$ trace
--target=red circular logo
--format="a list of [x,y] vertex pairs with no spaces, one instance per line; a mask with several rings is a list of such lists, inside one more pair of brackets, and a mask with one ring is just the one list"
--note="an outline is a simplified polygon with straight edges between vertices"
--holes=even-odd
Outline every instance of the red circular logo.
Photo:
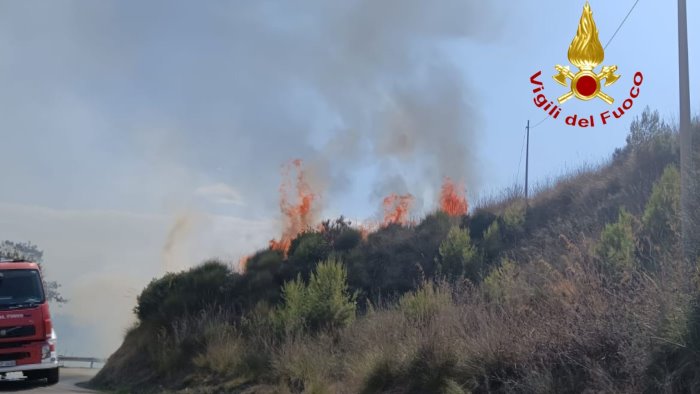
[[578,79],[576,85],[576,89],[582,96],[589,97],[593,96],[596,92],[598,88],[598,83],[596,79],[591,76],[585,75]]

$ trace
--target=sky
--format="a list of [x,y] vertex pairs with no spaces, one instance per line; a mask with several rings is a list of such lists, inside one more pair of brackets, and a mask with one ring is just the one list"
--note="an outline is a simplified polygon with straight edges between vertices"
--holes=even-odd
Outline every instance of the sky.
[[[554,99],[567,90],[552,81],[555,64],[568,65],[567,50],[576,31],[584,1],[440,0],[357,0],[331,3],[318,0],[296,2],[262,1],[22,1],[0,1],[0,165],[7,170],[0,172],[0,239],[29,240],[44,248],[47,276],[60,282],[69,303],[54,309],[64,354],[106,356],[118,346],[125,330],[133,321],[134,299],[146,283],[166,271],[181,270],[213,256],[233,261],[264,246],[281,231],[278,195],[282,166],[296,158],[303,159],[314,189],[320,196],[322,217],[346,216],[358,220],[377,218],[383,197],[390,193],[413,193],[415,217],[435,209],[435,197],[445,175],[464,182],[470,200],[477,201],[522,181],[524,165],[521,153],[526,122],[539,123],[546,115],[534,105],[530,76],[541,70],[547,98]],[[604,65],[618,65],[622,79],[604,90],[620,104],[628,96],[635,71],[645,74],[640,95],[627,115],[605,127],[579,129],[550,118],[531,130],[531,180],[535,185],[587,164],[601,163],[624,144],[630,122],[648,105],[673,122],[678,116],[676,3],[642,0],[606,50]],[[590,1],[602,43],[606,44],[635,1],[595,1]],[[700,25],[691,22],[700,15],[700,3],[688,2],[691,74],[700,64]],[[583,102],[571,101],[562,107],[565,114],[597,114],[611,107],[601,101]],[[700,112],[700,74],[691,75],[692,111]]]

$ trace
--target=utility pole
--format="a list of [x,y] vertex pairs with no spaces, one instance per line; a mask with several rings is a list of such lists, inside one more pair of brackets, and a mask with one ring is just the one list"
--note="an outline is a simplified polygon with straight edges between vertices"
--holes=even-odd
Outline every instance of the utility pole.
[[528,119],[526,128],[527,132],[526,133],[526,159],[525,182],[525,196],[526,208],[529,204],[528,196],[529,194],[529,183],[528,185],[529,179],[529,148],[530,126],[530,122]]
[[694,240],[697,236],[694,232],[691,213],[692,209],[693,188],[690,186],[695,183],[692,177],[694,167],[693,144],[691,130],[690,99],[688,45],[686,0],[678,0],[678,31],[679,61],[680,123],[681,177],[681,225],[683,256],[687,259],[695,259],[695,251],[696,246]]

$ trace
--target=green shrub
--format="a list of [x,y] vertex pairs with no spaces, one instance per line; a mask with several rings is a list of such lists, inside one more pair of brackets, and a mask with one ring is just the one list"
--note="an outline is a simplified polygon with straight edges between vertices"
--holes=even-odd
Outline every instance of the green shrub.
[[338,379],[338,373],[342,364],[342,356],[333,350],[336,339],[334,335],[328,335],[324,333],[320,333],[311,337],[295,336],[289,338],[276,349],[269,371],[279,383],[278,389],[273,392],[291,393],[328,394],[338,392],[333,386]]
[[482,288],[489,299],[498,302],[504,302],[512,298],[513,292],[516,286],[515,279],[518,273],[517,267],[513,261],[509,260],[504,260],[499,267],[492,270],[482,283]]
[[153,279],[141,293],[137,298],[137,304],[133,311],[141,321],[155,320],[159,317],[161,307],[164,301],[168,296],[173,287],[174,282],[178,276],[178,274],[172,273],[168,273],[159,279]]
[[677,168],[673,165],[669,165],[664,171],[661,177],[655,184],[650,198],[645,209],[642,220],[646,232],[650,235],[652,242],[659,245],[665,245],[672,244],[678,241],[680,230],[680,174]]
[[356,248],[346,256],[349,279],[353,288],[362,291],[372,301],[378,301],[386,296],[394,294],[401,294],[414,289],[421,280],[426,272],[430,273],[435,272],[428,267],[434,265],[440,243],[444,237],[418,239],[415,228],[397,225],[390,225],[370,234],[362,243],[362,247]]
[[258,252],[249,258],[246,263],[245,270],[247,274],[254,275],[260,272],[275,272],[280,269],[280,268],[283,263],[283,253],[279,251],[266,249]]
[[468,230],[453,226],[444,241],[440,244],[439,251],[440,258],[439,269],[439,273],[452,280],[467,276],[471,281],[476,281],[478,277],[478,267],[476,267],[476,252],[471,242]]
[[203,352],[194,358],[194,363],[197,367],[207,369],[221,376],[232,375],[240,375],[245,364],[244,356],[245,352],[245,345],[244,341],[235,331],[233,327],[227,324],[213,324],[206,328],[203,334],[205,344]]
[[282,329],[289,332],[293,332],[300,331],[306,324],[309,317],[310,301],[306,291],[306,287],[300,276],[296,279],[285,283],[282,288],[282,294],[284,305],[278,312],[276,316]]
[[399,301],[399,310],[410,320],[414,322],[424,322],[430,320],[444,308],[452,304],[452,296],[448,286],[439,286],[431,282],[424,282],[422,286],[418,290],[406,294],[401,297]]
[[433,342],[428,342],[420,347],[407,367],[406,371],[406,375],[403,380],[408,383],[408,392],[413,393],[433,393],[456,394],[463,394],[464,392],[454,379],[459,375],[459,358],[452,349],[441,347]]
[[486,232],[491,225],[498,219],[497,215],[496,215],[489,211],[482,209],[477,209],[473,214],[468,217],[468,224],[470,232],[471,238],[475,240],[480,240],[484,237]]
[[357,229],[352,227],[352,222],[348,220],[345,217],[341,216],[334,220],[326,220],[322,222],[318,232],[320,232],[328,243],[337,252],[347,251],[352,249],[359,244],[362,238],[361,232]]
[[210,306],[224,302],[231,283],[232,274],[228,267],[218,261],[211,261],[184,272],[167,274],[161,278],[152,281],[137,298],[137,304],[134,311],[138,318],[143,322],[147,321],[161,324],[174,321],[179,317],[194,314]]
[[498,219],[491,224],[485,232],[483,238],[483,248],[486,258],[491,260],[497,257],[500,252],[502,251],[504,243],[503,238],[501,232],[501,228]]
[[637,147],[648,143],[665,134],[669,134],[672,128],[664,122],[660,117],[658,111],[653,111],[647,106],[640,117],[636,117],[631,124],[630,128],[630,132],[627,138],[627,144],[632,147]]
[[599,242],[597,246],[597,256],[601,261],[605,270],[609,273],[624,271],[635,266],[635,246],[636,240],[635,236],[634,223],[635,217],[622,208],[619,214],[618,222],[607,224],[601,234]]
[[306,279],[318,262],[327,259],[331,251],[331,246],[321,233],[309,231],[301,234],[291,242],[289,253],[289,267],[293,272],[292,279],[299,273]]
[[234,294],[237,298],[247,306],[253,307],[258,301],[275,302],[279,301],[280,291],[280,273],[289,265],[284,263],[284,256],[282,251],[266,249],[257,252],[247,260],[247,262],[244,275],[236,278],[241,280],[235,282]]
[[316,271],[311,276],[306,292],[310,300],[309,321],[312,328],[337,328],[346,326],[354,320],[356,311],[356,296],[350,292],[347,282],[347,272],[341,262],[331,258],[317,266]]
[[278,313],[278,318],[283,328],[287,331],[296,331],[306,327],[314,331],[344,327],[354,320],[356,311],[356,295],[350,293],[347,283],[347,273],[342,263],[334,258],[330,258],[326,261],[318,264],[315,271],[311,275],[307,286],[300,277],[290,282],[285,283],[282,290],[284,302]]
[[367,375],[360,390],[362,394],[387,393],[425,393],[462,394],[466,391],[456,380],[461,380],[459,358],[454,350],[434,341],[429,340],[420,345],[414,354],[407,355],[406,360],[387,359],[383,358],[378,360]]
[[683,338],[679,341],[675,338],[665,339],[661,346],[654,354],[646,372],[648,392],[689,393],[700,392],[700,305],[697,295],[695,301],[688,308],[687,315],[683,320],[686,325],[680,333]]
[[419,264],[422,272],[419,278],[413,279],[413,287],[409,290],[414,290],[416,284],[420,283],[424,277],[432,277],[437,275],[439,270],[439,262],[440,246],[448,236],[449,231],[460,222],[462,218],[452,217],[441,211],[436,211],[425,217],[415,228],[413,238],[410,242],[413,244],[416,255],[414,257],[408,256],[402,257],[404,264],[411,262]]
[[507,207],[504,213],[503,220],[505,231],[511,234],[517,234],[522,233],[525,222],[525,215],[526,213],[525,204],[519,201],[516,201]]
[[350,250],[356,247],[361,242],[362,238],[361,232],[355,229],[349,228],[341,232],[336,238],[334,244],[334,249],[339,252],[346,251]]

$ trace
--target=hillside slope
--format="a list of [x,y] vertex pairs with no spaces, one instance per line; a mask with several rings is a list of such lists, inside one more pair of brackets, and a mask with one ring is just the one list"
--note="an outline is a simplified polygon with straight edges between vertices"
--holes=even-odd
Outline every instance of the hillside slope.
[[220,263],[210,262],[189,271],[154,280],[141,294],[136,311],[140,323],[127,333],[124,343],[94,380],[95,386],[139,392],[169,390],[187,392],[431,393],[504,392],[654,392],[687,388],[691,379],[677,377],[680,367],[660,368],[684,357],[676,352],[693,338],[694,266],[680,262],[678,246],[678,136],[659,123],[634,127],[627,147],[615,153],[609,163],[571,175],[537,192],[528,209],[517,194],[475,209],[471,215],[451,216],[439,211],[412,225],[389,225],[367,235],[341,219],[302,233],[292,241],[287,255],[277,250],[262,250],[249,259],[245,274],[234,273]]

